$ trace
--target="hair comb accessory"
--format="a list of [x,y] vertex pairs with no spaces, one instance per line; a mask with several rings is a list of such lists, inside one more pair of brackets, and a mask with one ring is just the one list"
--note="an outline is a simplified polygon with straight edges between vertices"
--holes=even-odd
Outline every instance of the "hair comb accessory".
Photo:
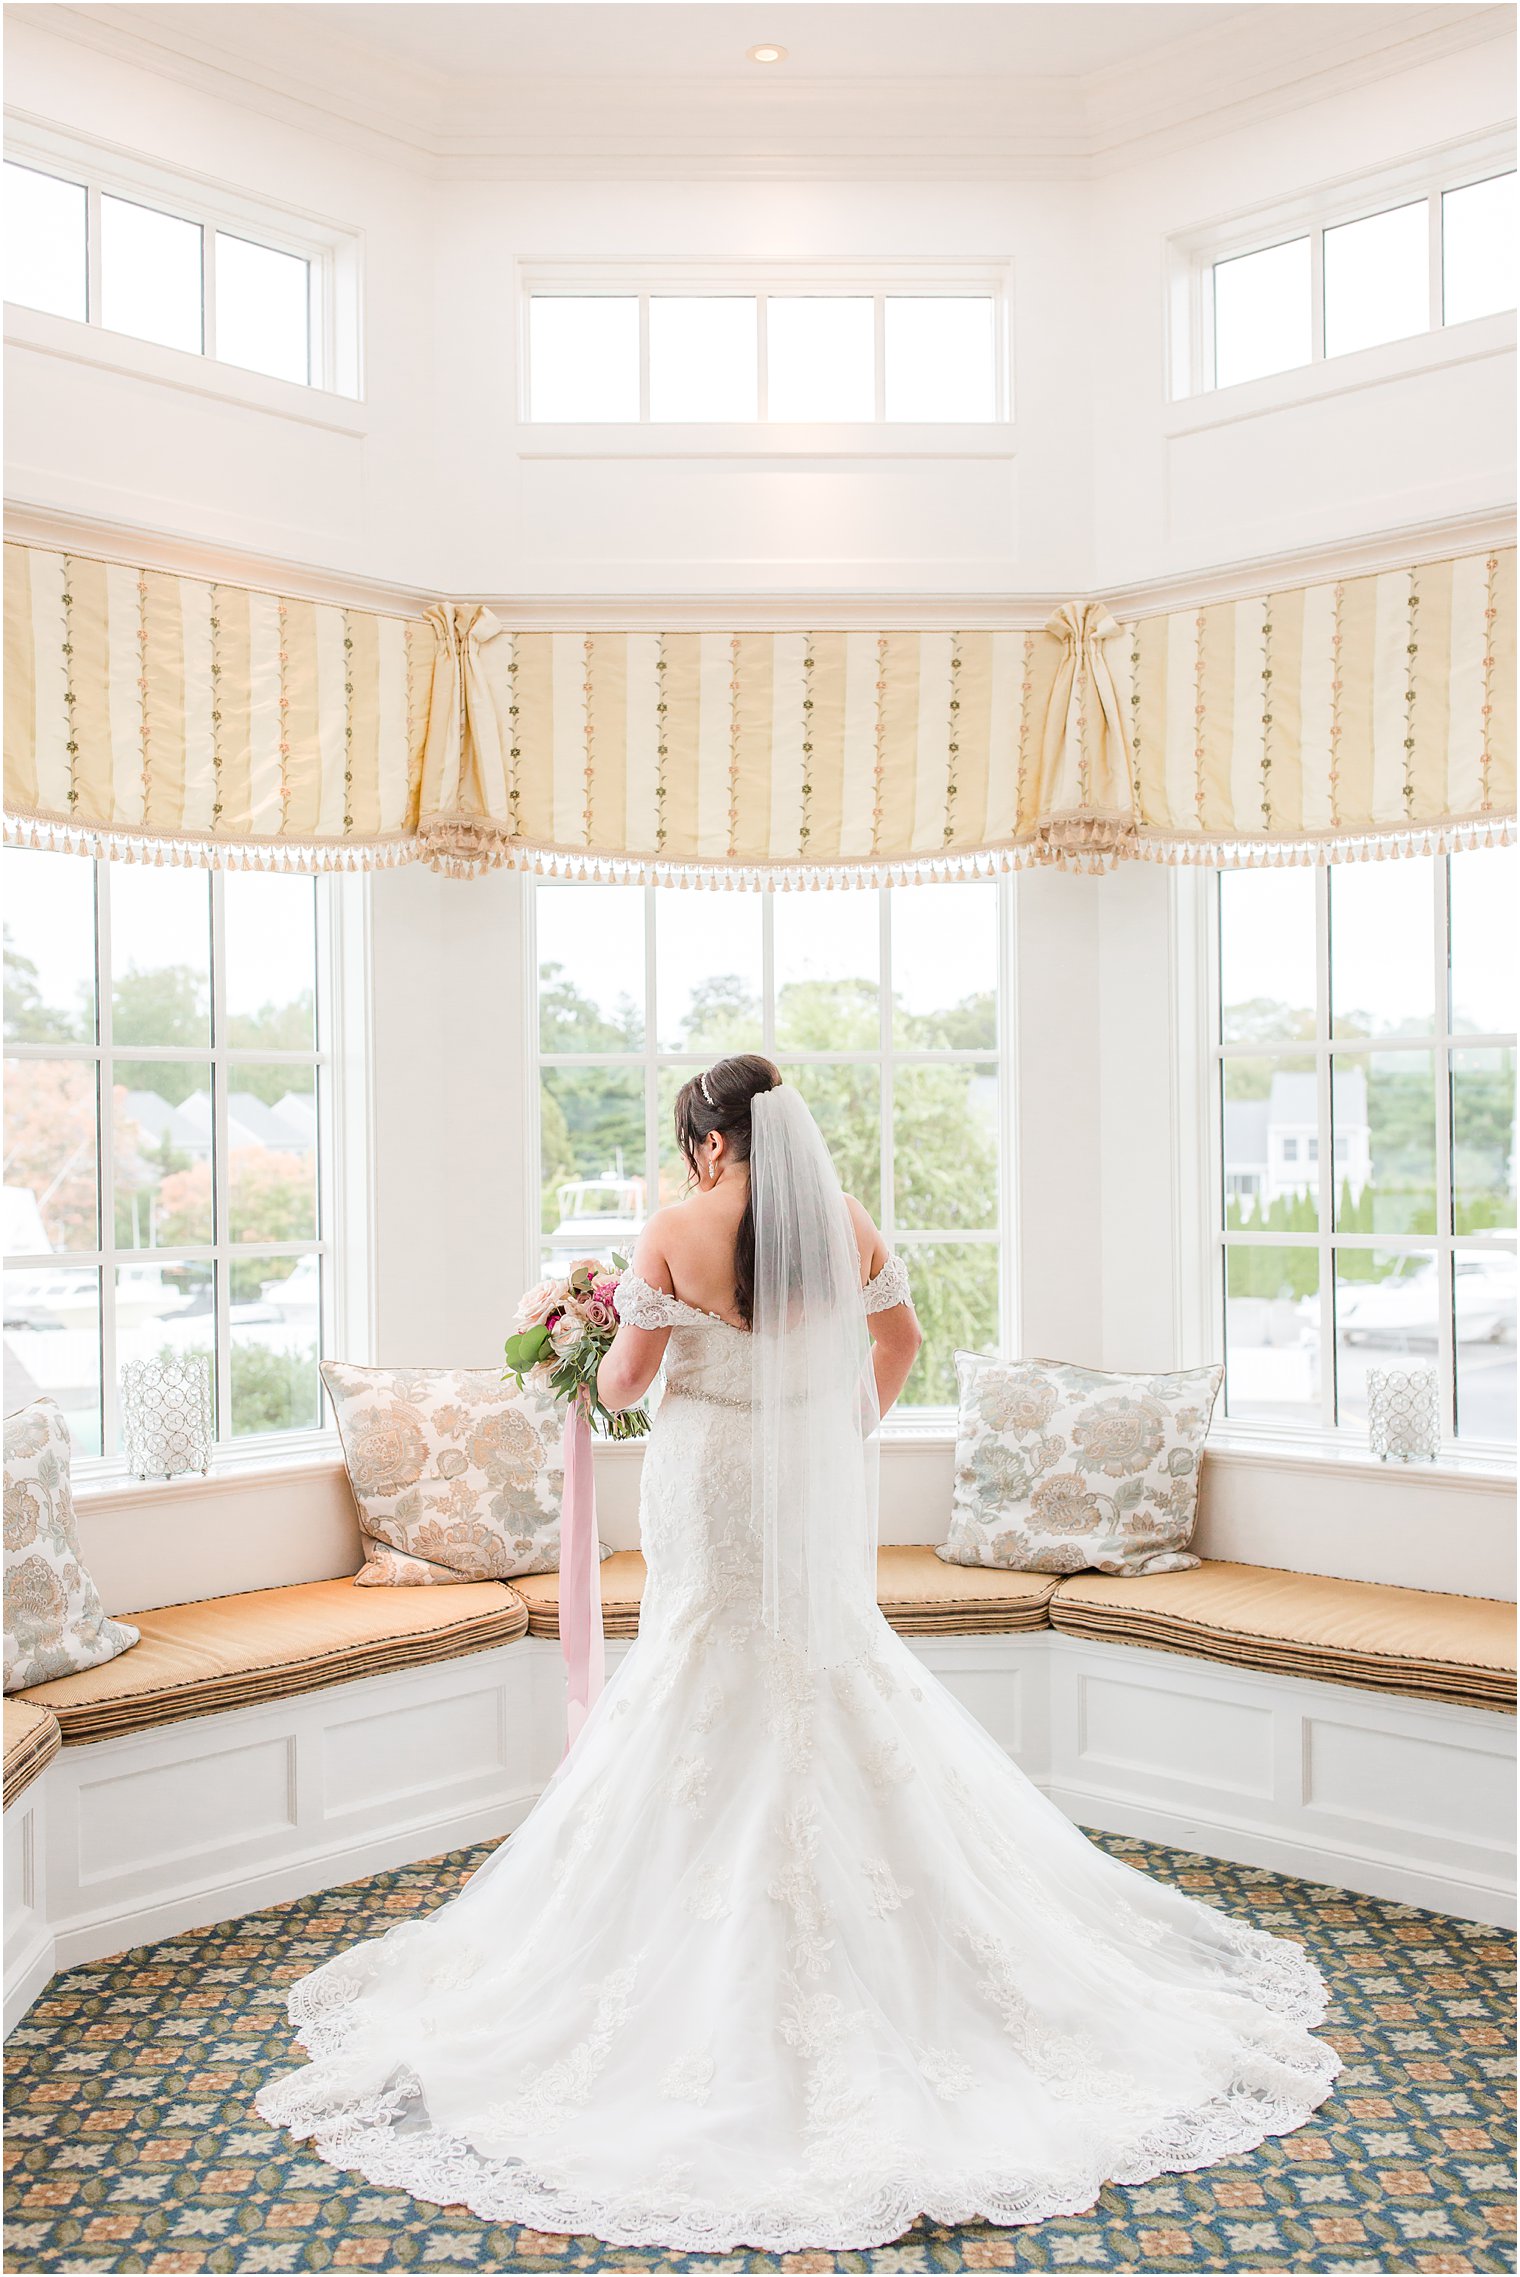
[[699,1085],[704,1099],[710,1107],[715,1107],[716,1103],[709,1088],[707,1072],[703,1071],[699,1078]]

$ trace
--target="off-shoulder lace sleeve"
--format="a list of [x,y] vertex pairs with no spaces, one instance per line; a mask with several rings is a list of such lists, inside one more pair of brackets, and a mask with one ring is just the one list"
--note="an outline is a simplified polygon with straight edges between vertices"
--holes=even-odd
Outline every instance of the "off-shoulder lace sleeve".
[[863,1288],[864,1308],[869,1315],[910,1301],[911,1293],[907,1271],[902,1259],[894,1253],[889,1253],[882,1267]]
[[703,1325],[708,1316],[669,1293],[650,1285],[630,1269],[622,1273],[617,1285],[615,1301],[619,1318],[623,1323],[650,1330],[658,1330],[681,1326]]

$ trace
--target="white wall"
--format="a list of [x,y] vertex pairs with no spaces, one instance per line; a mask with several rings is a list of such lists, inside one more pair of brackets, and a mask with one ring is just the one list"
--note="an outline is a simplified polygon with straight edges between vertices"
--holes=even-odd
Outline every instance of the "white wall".
[[117,60],[25,22],[5,26],[7,108],[363,233],[364,381],[363,405],[335,404],[294,385],[255,379],[247,405],[202,392],[204,361],[169,349],[127,351],[161,377],[130,376],[97,363],[113,336],[54,320],[50,330],[79,340],[89,354],[73,357],[10,344],[7,356],[6,499],[180,535],[201,542],[428,588],[447,581],[434,502],[431,405],[436,345],[430,316],[434,214],[429,186],[416,175]]
[[[486,593],[1068,593],[1500,506],[1513,499],[1512,349],[1461,358],[1505,320],[1176,406],[1166,401],[1164,251],[1170,233],[1497,125],[1510,107],[1509,40],[1500,38],[1391,78],[1250,122],[1222,116],[1218,133],[1082,181],[449,182],[75,43],[29,20],[8,26],[8,101],[15,110],[280,201],[363,233],[366,384],[356,432],[301,390],[262,381],[243,404],[206,389],[198,360],[159,350],[117,358],[159,374],[104,368],[99,332],[83,356],[13,346],[6,488],[13,499],[428,589]],[[856,456],[652,458],[592,430],[555,457],[516,419],[517,262],[971,256],[1013,258],[1016,424],[992,455]]]
[[[1165,251],[1170,236],[1505,125],[1513,119],[1513,37],[1492,42],[1322,101],[1306,100],[1267,119],[1221,118],[1219,132],[1109,174],[1100,187],[1090,252],[1093,298],[1102,311],[1102,350],[1091,363],[1095,581],[1107,587],[1508,504],[1514,500],[1514,322],[1494,318],[1421,341],[1361,352],[1326,365],[1175,404],[1167,401]],[[1449,363],[1447,353],[1471,346],[1475,360]],[[1495,331],[1507,334],[1507,346],[1491,353]]]
[[[440,372],[443,496],[453,513],[449,543],[458,585],[483,593],[1065,590],[1088,583],[1088,424],[1083,389],[1071,383],[1091,362],[1090,308],[1072,283],[1086,260],[1085,194],[1079,186],[1047,184],[723,183],[448,184],[442,191],[436,284],[440,335],[468,307],[471,349]],[[1014,258],[1016,429],[994,447],[1018,456],[964,456],[952,430],[929,458],[852,454],[775,458],[763,452],[688,459],[619,454],[616,439],[582,429],[551,458],[533,427],[519,423],[511,380],[518,358],[515,263],[918,259],[948,256]]]
[[[1414,72],[1217,133],[1082,182],[452,182],[75,43],[31,20],[8,27],[8,101],[19,111],[268,197],[363,233],[364,400],[336,406],[266,381],[230,396],[192,359],[36,329],[9,353],[8,495],[32,506],[422,591],[722,595],[809,593],[1063,595],[1501,505],[1511,498],[1510,353],[1452,360],[1450,342],[1332,373],[1259,384],[1220,403],[1167,404],[1163,256],[1169,232],[1495,124],[1509,107],[1508,41],[1475,47]],[[661,457],[545,454],[517,421],[514,265],[519,261],[920,256],[1010,255],[1015,262],[1015,456]],[[1177,880],[1140,865],[1104,879],[1036,872],[1018,887],[1014,1003],[1021,1348],[1128,1366],[1198,1358],[1185,1173],[1199,1125],[1174,1024]],[[521,882],[502,876],[467,884],[412,869],[379,874],[373,883],[375,1351],[380,1359],[495,1363],[507,1310],[531,1272],[522,1143]],[[1241,1465],[1211,1471],[1204,1534],[1221,1553],[1486,1590],[1508,1587],[1491,1496],[1450,1503],[1346,1472],[1284,1490]],[[329,1473],[312,1488],[272,1488],[231,1555],[186,1488],[157,1565],[140,1497],[92,1516],[118,1605],[253,1583],[260,1542],[283,1578],[344,1569],[351,1521]],[[944,1449],[894,1455],[891,1525],[912,1540],[945,1508]],[[629,1523],[629,1468],[608,1474]]]
[[388,1364],[499,1366],[505,1328],[518,1295],[537,1277],[537,1261],[526,1254],[530,1221],[524,1198],[523,878],[505,871],[463,882],[414,866],[377,873],[372,882],[373,984],[372,1036],[373,1168],[377,1230],[374,1297],[375,1359]]

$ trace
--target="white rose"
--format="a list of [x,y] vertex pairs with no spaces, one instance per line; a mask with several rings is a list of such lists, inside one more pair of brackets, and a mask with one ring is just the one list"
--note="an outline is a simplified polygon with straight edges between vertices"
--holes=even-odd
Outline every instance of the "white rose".
[[577,1314],[566,1312],[550,1331],[551,1346],[559,1359],[567,1358],[576,1350],[586,1333],[585,1323]]

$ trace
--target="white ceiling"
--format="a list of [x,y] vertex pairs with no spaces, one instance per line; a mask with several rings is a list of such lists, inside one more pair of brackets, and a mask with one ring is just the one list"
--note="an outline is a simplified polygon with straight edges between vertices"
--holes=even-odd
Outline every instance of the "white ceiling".
[[[1484,42],[1513,42],[1514,8],[1456,0],[1060,0],[1060,5],[954,0],[685,0],[550,0],[386,0],[145,3],[8,5],[5,21],[108,51],[176,80],[439,173],[468,178],[992,178],[1089,175],[1144,147],[1163,148]],[[754,66],[744,50],[766,40],[789,49],[782,65]]]
[[[342,4],[244,5],[176,5],[172,15],[199,36],[264,53],[320,32],[435,73],[461,78],[601,76],[740,80],[944,76],[1072,76],[1130,59],[1186,34],[1244,14],[1249,1],[1180,0],[1158,5],[1146,0],[1069,0],[1037,5],[960,4],[960,0],[847,0],[847,4],[767,5],[761,0],[688,0],[688,4],[607,4],[607,0],[487,0]],[[784,64],[760,68],[746,60],[747,47],[769,41],[789,49]],[[120,11],[140,17],[163,16],[167,10],[148,6]],[[1283,12],[1311,18],[1321,9],[1301,5]]]

